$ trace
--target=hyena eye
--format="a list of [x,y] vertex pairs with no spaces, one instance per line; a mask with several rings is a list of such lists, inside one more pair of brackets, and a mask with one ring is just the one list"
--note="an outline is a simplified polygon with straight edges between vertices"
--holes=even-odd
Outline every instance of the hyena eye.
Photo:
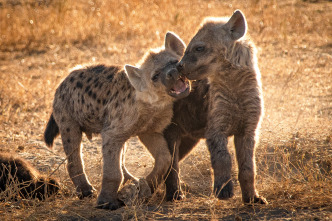
[[205,50],[205,47],[203,46],[197,46],[195,49],[196,52],[201,52]]
[[153,82],[157,82],[159,77],[160,73],[156,73],[151,79]]

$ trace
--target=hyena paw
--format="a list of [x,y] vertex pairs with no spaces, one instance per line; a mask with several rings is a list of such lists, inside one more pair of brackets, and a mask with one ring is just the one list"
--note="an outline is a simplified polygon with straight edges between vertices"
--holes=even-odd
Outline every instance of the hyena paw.
[[248,205],[259,204],[267,205],[268,203],[266,199],[264,197],[260,196],[254,196],[254,198],[248,198],[250,197],[244,198],[243,197],[243,202]]
[[126,206],[131,206],[139,203],[140,202],[144,202],[152,196],[151,191],[146,180],[142,179],[140,179],[136,182],[137,181],[131,181],[125,184],[118,192],[118,199],[124,202]]
[[174,191],[167,191],[166,194],[166,201],[172,201],[183,200],[185,198],[185,194],[180,190],[176,190]]
[[77,191],[77,196],[78,194],[79,199],[83,199],[89,197],[95,197],[96,190],[92,187],[89,189],[84,191],[80,190],[82,191]]
[[223,200],[228,199],[234,196],[233,183],[231,180],[225,185],[225,183],[221,184],[215,184],[214,189],[214,193],[216,197]]
[[121,201],[117,199],[110,201],[107,202],[107,201],[100,200],[98,199],[96,208],[101,209],[115,210],[121,207],[125,206],[125,204]]

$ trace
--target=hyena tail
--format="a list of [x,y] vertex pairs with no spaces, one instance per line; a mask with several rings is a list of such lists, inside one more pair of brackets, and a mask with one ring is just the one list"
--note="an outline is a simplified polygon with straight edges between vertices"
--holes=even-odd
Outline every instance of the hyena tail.
[[53,114],[54,113],[52,113],[49,120],[46,128],[44,134],[44,140],[46,144],[48,147],[52,147],[53,146],[53,142],[55,138],[59,135],[59,128],[57,124],[54,119]]

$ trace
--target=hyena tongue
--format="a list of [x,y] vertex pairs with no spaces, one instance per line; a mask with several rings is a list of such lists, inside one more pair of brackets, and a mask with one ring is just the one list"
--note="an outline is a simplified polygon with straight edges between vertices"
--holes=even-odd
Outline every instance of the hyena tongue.
[[183,92],[187,89],[187,85],[186,84],[182,79],[178,79],[175,84],[173,88],[173,89],[176,94],[179,94]]

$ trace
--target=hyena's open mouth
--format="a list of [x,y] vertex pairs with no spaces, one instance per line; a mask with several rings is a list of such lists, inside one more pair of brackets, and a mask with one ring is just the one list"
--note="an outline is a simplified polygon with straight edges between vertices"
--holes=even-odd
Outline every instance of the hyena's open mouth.
[[182,76],[178,78],[174,84],[174,85],[169,92],[170,95],[177,98],[182,98],[188,96],[191,90],[191,82],[184,76]]

